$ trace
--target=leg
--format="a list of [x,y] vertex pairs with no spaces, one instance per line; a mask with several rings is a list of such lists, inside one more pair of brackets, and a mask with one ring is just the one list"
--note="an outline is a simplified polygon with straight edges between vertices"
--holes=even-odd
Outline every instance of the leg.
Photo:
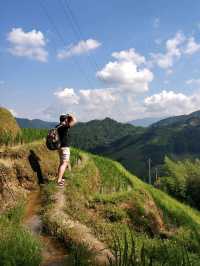
[[58,183],[62,181],[63,176],[68,165],[68,162],[67,161],[64,161],[60,162],[60,164],[58,170]]

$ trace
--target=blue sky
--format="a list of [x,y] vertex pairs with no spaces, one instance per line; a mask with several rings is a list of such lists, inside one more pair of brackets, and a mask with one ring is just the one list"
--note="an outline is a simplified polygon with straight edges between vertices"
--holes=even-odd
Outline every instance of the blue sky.
[[59,113],[72,112],[82,121],[109,116],[120,121],[127,121],[139,118],[154,116],[158,117],[188,113],[199,109],[200,83],[200,2],[196,0],[192,1],[186,0],[165,1],[103,0],[99,1],[95,0],[49,0],[21,1],[2,0],[0,11],[1,22],[0,27],[0,105],[7,107],[18,116],[23,117],[56,120]]

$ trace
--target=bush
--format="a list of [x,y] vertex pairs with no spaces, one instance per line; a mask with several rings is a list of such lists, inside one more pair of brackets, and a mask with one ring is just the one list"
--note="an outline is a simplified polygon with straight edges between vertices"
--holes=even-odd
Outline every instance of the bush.
[[173,161],[166,157],[165,160],[164,171],[164,175],[160,177],[156,185],[164,191],[180,200],[182,200],[188,203],[192,206],[200,210],[200,192],[199,194],[200,188],[200,160],[193,160],[195,161],[190,160],[176,161],[178,162]]

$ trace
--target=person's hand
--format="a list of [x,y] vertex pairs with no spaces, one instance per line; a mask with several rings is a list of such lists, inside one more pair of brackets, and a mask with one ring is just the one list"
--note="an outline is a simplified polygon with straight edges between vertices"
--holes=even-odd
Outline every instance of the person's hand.
[[72,119],[69,123],[69,127],[73,127],[77,122],[77,119],[75,118],[76,117],[71,115]]

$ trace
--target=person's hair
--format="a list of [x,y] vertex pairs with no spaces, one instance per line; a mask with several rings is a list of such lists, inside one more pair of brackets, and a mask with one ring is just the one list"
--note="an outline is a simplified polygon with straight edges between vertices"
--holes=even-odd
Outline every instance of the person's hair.
[[68,115],[60,115],[60,122],[61,124],[64,120],[65,121],[66,118],[68,118]]

